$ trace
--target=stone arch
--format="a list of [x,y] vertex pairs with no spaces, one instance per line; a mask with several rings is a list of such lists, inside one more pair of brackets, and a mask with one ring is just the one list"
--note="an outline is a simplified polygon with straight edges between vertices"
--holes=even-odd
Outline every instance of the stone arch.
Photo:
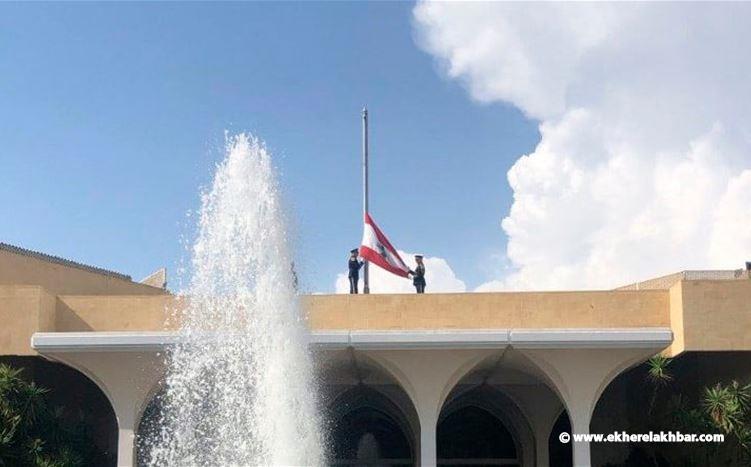
[[134,452],[135,450],[134,466],[141,466],[149,465],[150,460],[148,456],[149,442],[154,439],[157,434],[162,411],[162,398],[164,394],[164,388],[163,381],[159,381],[152,389],[149,396],[145,401],[139,411],[136,420],[135,429]]
[[[598,400],[607,386],[617,375],[656,352],[659,348],[644,345],[630,346],[616,344],[605,346],[572,346],[561,348],[540,346],[518,349],[521,356],[525,358],[531,368],[536,368],[552,390],[557,393],[566,410],[573,433],[581,434],[590,433],[591,418]],[[590,442],[583,441],[572,444],[573,462],[578,465],[591,465]]]
[[[358,451],[362,456],[368,446],[355,449],[357,444],[365,442],[366,435],[370,434],[369,443],[383,451],[384,459],[398,455],[397,461],[415,463],[417,458],[420,427],[415,407],[408,393],[392,372],[370,356],[352,349],[328,351],[326,357],[318,360],[326,366],[319,369],[318,381],[322,389],[321,405],[330,437],[329,442],[333,456],[351,456],[337,459],[337,464],[356,459]],[[360,438],[354,440],[342,435],[341,428],[343,424]],[[394,437],[383,431],[384,426],[390,427],[387,431],[395,432]]]
[[614,366],[610,372],[606,376],[598,387],[595,393],[595,398],[589,414],[590,420],[596,408],[596,407],[605,391],[618,376],[646,361],[650,357],[647,355],[639,355],[628,359],[626,359]]
[[[534,368],[536,373],[558,396],[563,403],[568,414],[577,413],[579,417],[584,417],[590,420],[598,401],[607,387],[617,376],[645,360],[656,351],[642,348],[614,348],[610,349],[590,348],[576,348],[574,349],[544,349],[524,350],[522,356],[530,368]],[[590,372],[585,385],[589,393],[584,395],[580,389],[572,388],[572,382],[577,383],[583,382],[568,374],[567,365],[571,362],[580,362],[578,366],[590,365]]]
[[439,401],[439,412],[444,407],[454,391],[462,380],[463,380],[471,373],[484,364],[496,361],[502,357],[505,351],[500,352],[484,353],[480,353],[473,355],[469,358],[452,373],[442,391]]
[[138,428],[145,413],[149,407],[155,400],[164,394],[166,381],[164,375],[154,382],[148,390],[144,398],[136,412],[136,428]]
[[473,404],[489,412],[505,426],[511,434],[518,453],[518,465],[522,466],[545,465],[548,458],[548,440],[554,424],[560,414],[565,411],[565,404],[558,389],[544,371],[533,361],[513,348],[506,348],[468,361],[473,366],[463,366],[461,378],[456,379],[441,408],[441,419],[445,417],[445,411],[458,401],[469,398]]
[[441,442],[444,423],[448,423],[453,415],[467,408],[479,409],[489,414],[499,422],[508,433],[513,444],[513,450],[506,448],[508,459],[514,458],[518,460],[518,465],[524,465],[524,457],[533,456],[534,448],[534,435],[526,419],[517,406],[515,402],[501,391],[486,384],[484,384],[465,391],[446,401],[441,411],[438,422],[438,453],[439,459],[445,449]]
[[24,370],[22,376],[33,381],[37,384],[50,390],[49,396],[54,407],[58,405],[70,411],[85,411],[95,445],[103,453],[102,465],[116,465],[118,445],[118,420],[110,396],[102,384],[84,370],[65,362],[37,356],[0,356],[0,362]]
[[433,393],[437,388],[437,397],[432,397],[432,409],[438,412],[457,383],[470,372],[484,361],[496,358],[501,352],[497,349],[446,349],[436,350],[432,349],[424,350],[373,350],[362,353],[375,362],[395,379],[405,391],[413,403],[423,399],[414,383],[419,382],[419,386],[424,386],[426,381],[422,372],[426,361],[440,360],[441,365],[431,367],[436,370],[440,367],[440,375],[435,380],[436,386],[429,391]]
[[[357,453],[363,440],[369,434],[378,448],[387,453],[386,458],[396,459],[401,462],[407,460],[414,462],[416,454],[416,437],[410,424],[401,409],[386,396],[377,390],[364,385],[358,385],[339,395],[328,410],[331,425],[332,457],[365,460],[376,460],[374,459],[359,459]],[[362,426],[369,419],[373,421],[370,427]],[[350,433],[343,433],[346,429]]]

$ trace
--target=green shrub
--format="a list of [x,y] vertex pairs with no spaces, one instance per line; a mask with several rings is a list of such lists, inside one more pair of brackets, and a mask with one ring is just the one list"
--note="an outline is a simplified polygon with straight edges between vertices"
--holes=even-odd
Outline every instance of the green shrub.
[[104,459],[103,453],[96,449],[85,415],[79,413],[77,417],[65,417],[65,410],[60,407],[51,407],[48,400],[49,390],[26,380],[21,376],[23,369],[16,369],[4,364],[0,364],[0,466],[59,467],[72,467],[98,465],[102,464]]

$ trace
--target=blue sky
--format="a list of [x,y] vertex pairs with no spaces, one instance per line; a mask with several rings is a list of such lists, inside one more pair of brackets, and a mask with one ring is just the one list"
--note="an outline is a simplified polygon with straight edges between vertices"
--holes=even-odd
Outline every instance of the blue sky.
[[539,139],[537,124],[509,104],[474,102],[459,82],[447,79],[430,56],[416,45],[411,3],[352,3],[108,4],[1,4],[0,18],[0,241],[123,272],[139,279],[164,264],[174,274],[184,252],[180,239],[192,233],[188,211],[197,208],[199,187],[209,182],[215,164],[222,156],[224,132],[250,131],[265,140],[274,154],[292,214],[302,282],[309,290],[333,291],[336,274],[343,270],[348,250],[358,244],[361,237],[360,108],[367,103],[371,114],[371,212],[398,248],[445,258],[469,288],[499,276],[507,240],[499,224],[513,201],[505,174],[521,154],[532,152]]

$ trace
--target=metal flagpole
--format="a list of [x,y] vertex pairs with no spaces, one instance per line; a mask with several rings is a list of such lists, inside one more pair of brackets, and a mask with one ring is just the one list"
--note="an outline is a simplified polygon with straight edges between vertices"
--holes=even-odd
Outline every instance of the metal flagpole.
[[[368,177],[368,112],[365,106],[362,111],[363,127],[363,170],[362,174],[363,178],[363,222],[368,210],[368,200],[369,196]],[[367,260],[364,260],[364,279],[363,294],[369,294],[369,265]]]

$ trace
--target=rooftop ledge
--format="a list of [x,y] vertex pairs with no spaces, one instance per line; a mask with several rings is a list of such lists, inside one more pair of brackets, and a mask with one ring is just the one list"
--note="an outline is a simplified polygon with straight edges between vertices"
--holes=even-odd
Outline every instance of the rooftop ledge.
[[[542,348],[559,348],[563,349],[584,348],[663,348],[671,344],[674,335],[669,328],[650,328],[596,329],[572,328],[568,329],[511,329],[438,331],[430,330],[388,331],[316,331],[309,334],[311,348],[318,350],[332,350],[349,348],[362,349],[467,349],[512,347],[525,349]],[[82,352],[159,352],[179,342],[180,338],[178,332],[158,331],[150,332],[35,332],[31,339],[31,347],[41,353]],[[213,335],[207,334],[206,339],[211,340]]]

